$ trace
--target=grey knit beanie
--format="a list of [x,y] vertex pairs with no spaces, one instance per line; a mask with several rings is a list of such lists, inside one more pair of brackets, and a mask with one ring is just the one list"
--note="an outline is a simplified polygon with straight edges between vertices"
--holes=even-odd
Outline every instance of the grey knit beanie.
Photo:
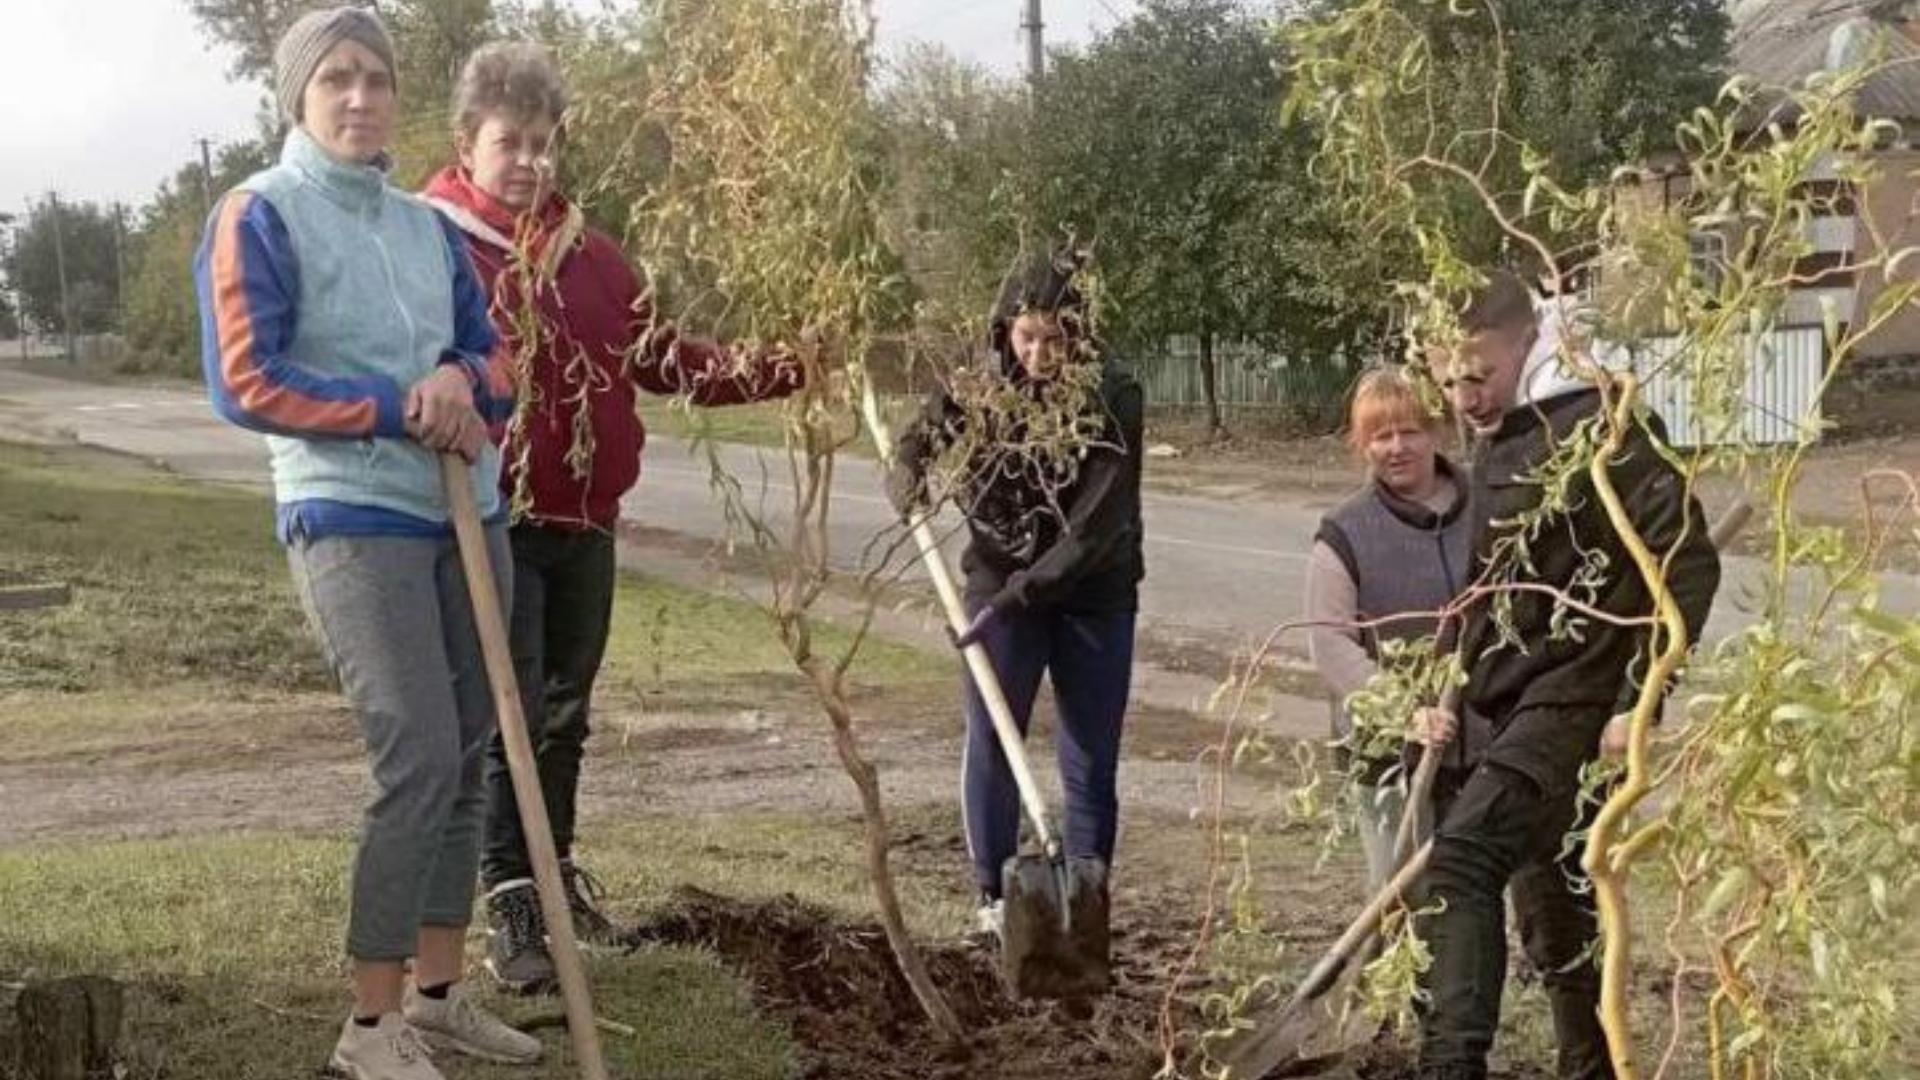
[[276,93],[283,115],[298,124],[305,89],[323,58],[342,41],[351,40],[361,44],[380,57],[397,80],[397,67],[393,43],[385,27],[376,14],[360,7],[342,6],[309,12],[293,23],[278,42],[274,57]]

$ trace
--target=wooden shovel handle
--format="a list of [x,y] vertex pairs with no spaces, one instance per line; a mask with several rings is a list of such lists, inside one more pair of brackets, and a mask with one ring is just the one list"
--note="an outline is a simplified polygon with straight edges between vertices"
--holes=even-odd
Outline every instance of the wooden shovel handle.
[[468,465],[456,455],[442,454],[440,464],[498,720],[499,731],[506,750],[512,784],[528,849],[574,1050],[585,1080],[608,1080],[587,978],[577,945],[535,759],[521,705],[504,616],[499,601],[491,558],[477,508]]
[[[1045,803],[1034,777],[1021,735],[986,648],[977,642],[962,648],[962,656],[993,726],[1022,803],[1033,826],[1036,839],[1051,860],[1060,858],[1060,842],[1049,826]],[[961,595],[931,527],[930,512],[913,516],[909,528],[953,633],[956,637],[968,631],[969,621]],[[870,381],[862,385],[861,410],[885,467],[894,466],[894,446]]]

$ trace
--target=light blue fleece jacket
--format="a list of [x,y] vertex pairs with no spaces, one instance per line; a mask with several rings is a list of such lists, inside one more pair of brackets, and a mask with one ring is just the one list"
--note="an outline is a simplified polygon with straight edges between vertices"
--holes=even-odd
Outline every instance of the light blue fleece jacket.
[[[381,167],[341,164],[297,127],[288,135],[279,164],[245,180],[215,211],[195,263],[203,325],[203,365],[215,410],[235,424],[268,434],[281,539],[337,534],[438,535],[448,530],[448,509],[436,455],[406,435],[404,405],[409,388],[448,362],[467,372],[482,418],[497,426],[511,414],[514,391],[461,232],[423,201],[389,185]],[[499,452],[490,444],[471,470],[475,497],[484,517],[499,516]]]

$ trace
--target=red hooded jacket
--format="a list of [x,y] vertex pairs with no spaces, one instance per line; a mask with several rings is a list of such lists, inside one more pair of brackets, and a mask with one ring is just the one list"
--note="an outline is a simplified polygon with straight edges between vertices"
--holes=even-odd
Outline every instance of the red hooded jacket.
[[620,498],[637,482],[646,432],[635,408],[637,389],[665,395],[688,395],[695,405],[727,405],[787,396],[800,385],[800,369],[776,353],[747,358],[716,344],[678,336],[670,327],[653,327],[654,314],[640,277],[611,238],[584,226],[579,210],[556,193],[536,210],[520,216],[474,185],[463,169],[451,166],[431,179],[424,194],[466,234],[473,259],[491,299],[492,321],[513,354],[520,401],[503,440],[502,488],[513,509],[513,519],[561,529],[612,529],[617,522]]

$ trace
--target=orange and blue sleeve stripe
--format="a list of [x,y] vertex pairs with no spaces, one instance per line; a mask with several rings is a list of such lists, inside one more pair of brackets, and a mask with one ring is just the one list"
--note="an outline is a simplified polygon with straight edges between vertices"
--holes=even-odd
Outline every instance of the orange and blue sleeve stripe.
[[473,386],[474,406],[488,426],[502,425],[514,414],[515,388],[510,369],[511,353],[505,341],[492,325],[489,298],[473,265],[464,235],[448,217],[435,211],[448,248],[453,275],[454,345],[442,361],[461,364]]
[[229,194],[217,209],[196,258],[195,273],[201,311],[203,367],[213,406],[224,419],[250,430],[301,437],[405,437],[404,396],[396,380],[382,376],[326,376],[295,363],[289,355],[298,319],[299,265],[287,228],[269,202],[250,192]]

